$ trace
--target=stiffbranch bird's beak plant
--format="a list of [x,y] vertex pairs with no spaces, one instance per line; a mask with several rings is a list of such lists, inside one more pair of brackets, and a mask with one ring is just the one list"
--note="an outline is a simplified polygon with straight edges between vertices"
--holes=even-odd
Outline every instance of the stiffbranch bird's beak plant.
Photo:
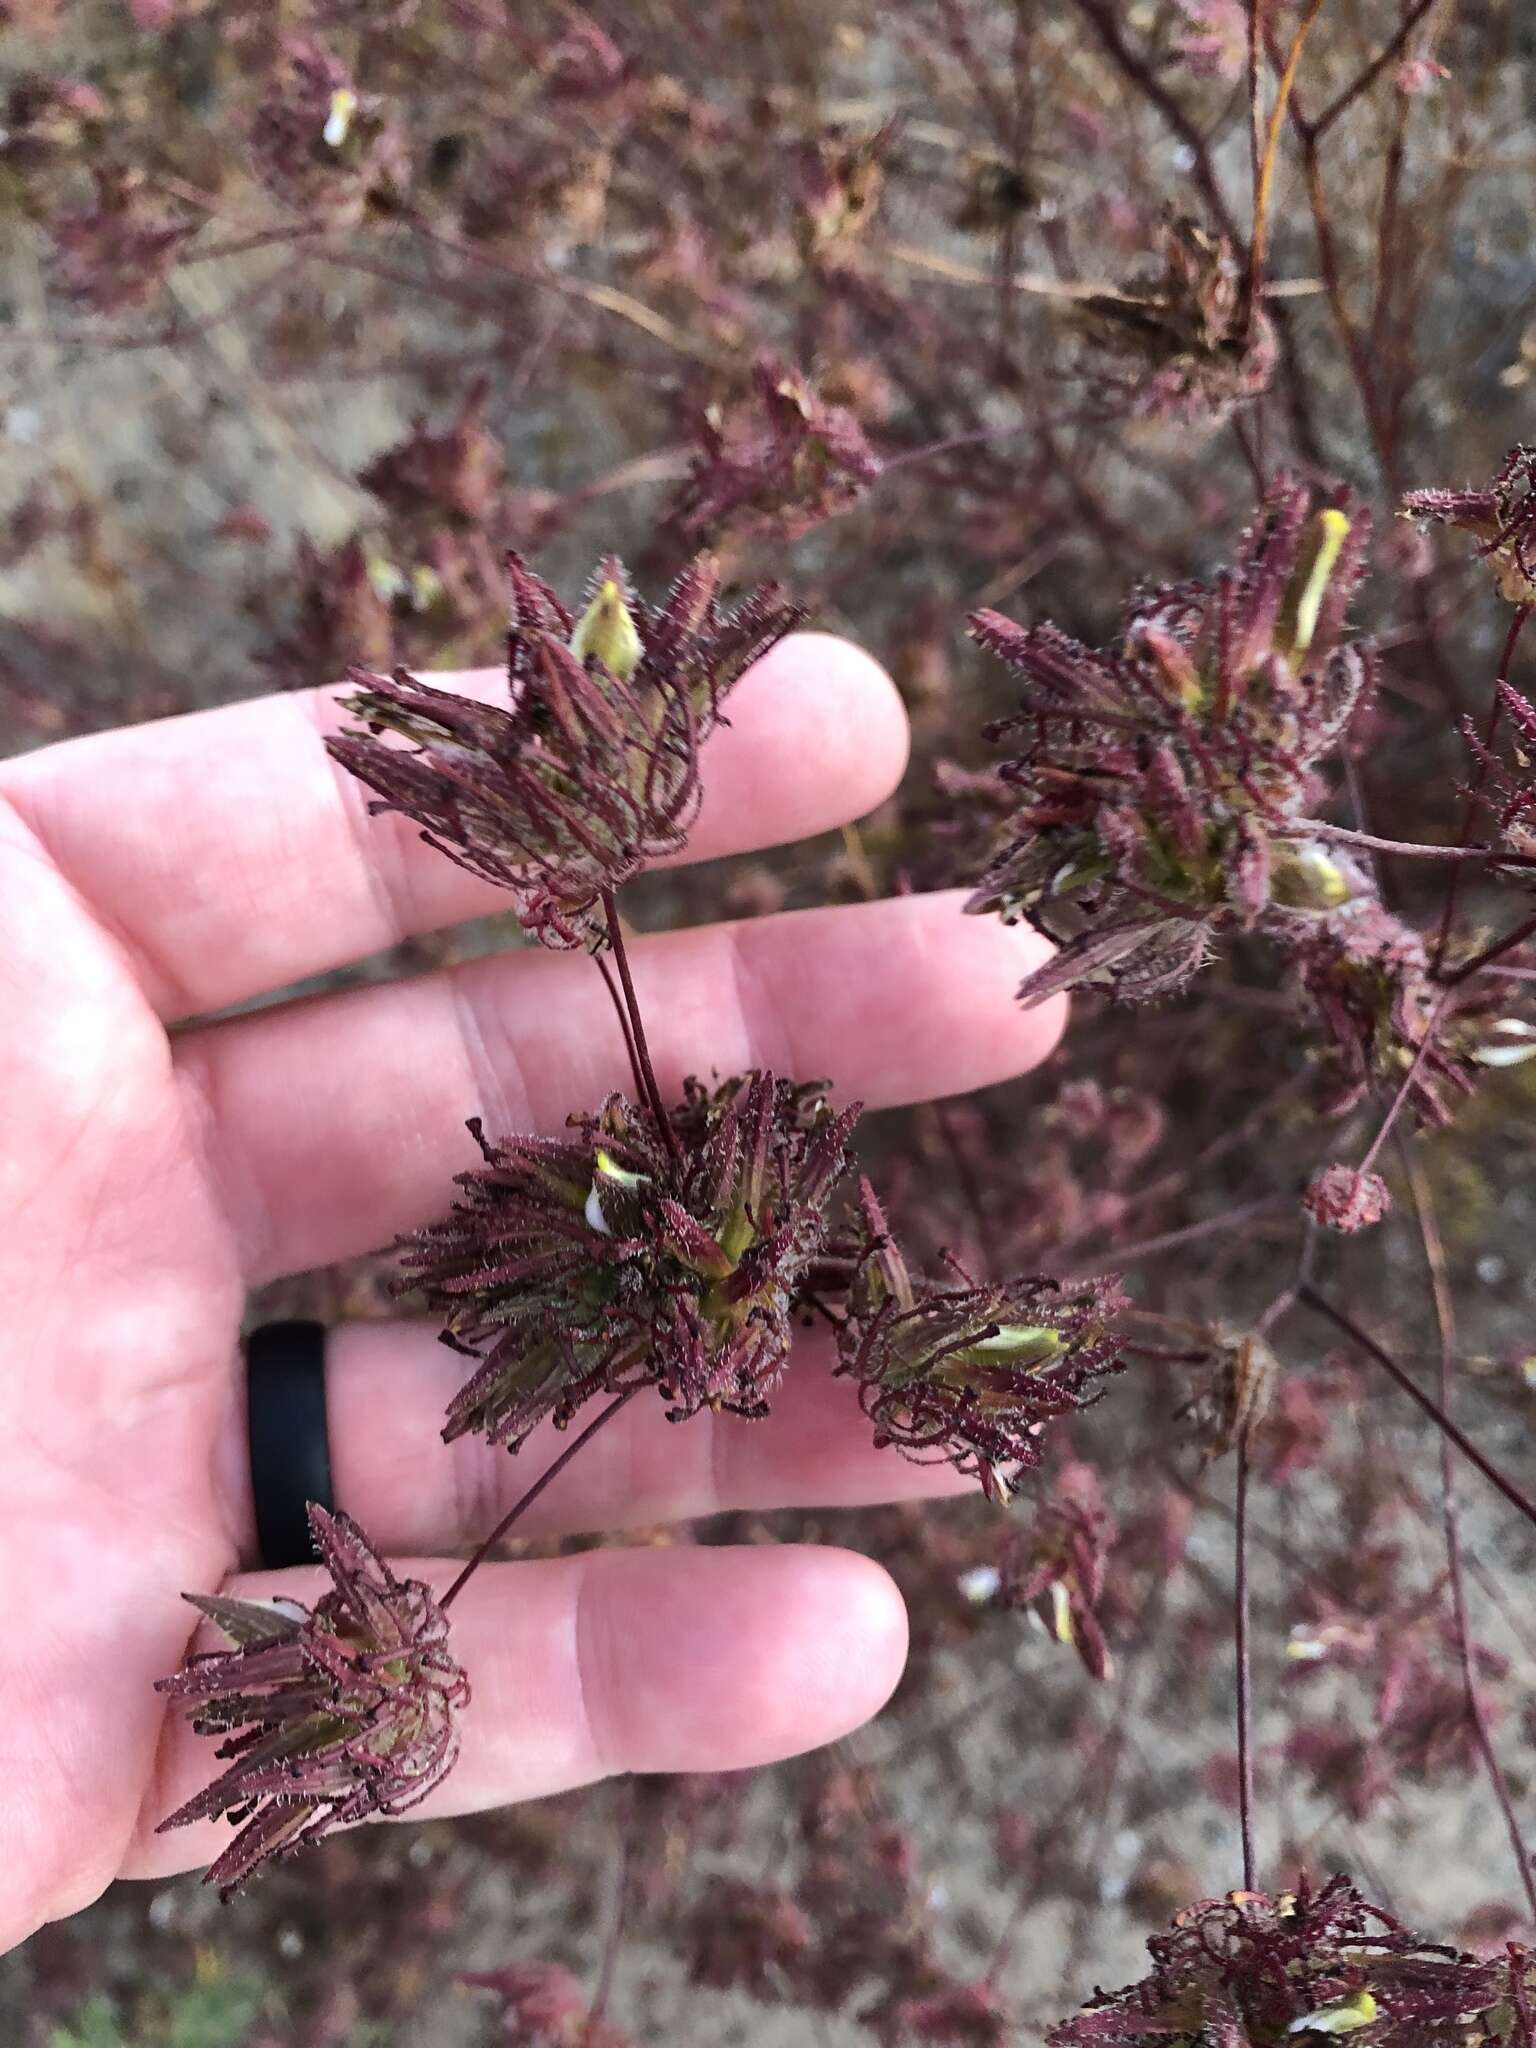
[[[835,1106],[829,1081],[756,1072],[687,1082],[677,1104],[660,1092],[626,954],[616,892],[649,861],[683,848],[701,797],[701,749],[738,679],[800,616],[772,585],[723,610],[716,565],[700,556],[655,611],[641,603],[617,559],[602,561],[577,613],[514,557],[506,702],[475,703],[409,676],[354,671],[347,704],[358,723],[329,742],[333,756],[376,794],[372,809],[406,814],[443,855],[506,888],[526,930],[543,945],[588,951],[609,989],[635,1092],[571,1114],[565,1138],[473,1131],[483,1164],[463,1174],[446,1217],[401,1244],[401,1291],[420,1289],[469,1367],[441,1430],[515,1452],[542,1423],[561,1429],[604,1400],[584,1439],[648,1387],[678,1424],[706,1410],[762,1419],[788,1369],[796,1324],[815,1314],[837,1325],[838,1371],[852,1379],[879,1444],[954,1464],[1002,1502],[1038,1460],[1044,1427],[1092,1401],[1117,1365],[1112,1284],[914,1276],[852,1159],[859,1105]],[[360,1529],[315,1507],[313,1532],[333,1585],[311,1612],[192,1597],[234,1647],[196,1656],[164,1687],[220,1745],[226,1773],[162,1824],[168,1828],[223,1812],[244,1828],[210,1875],[228,1895],[261,1866],[346,1821],[403,1810],[451,1769],[469,1682],[449,1650],[448,1614],[463,1587],[521,1510],[517,1504],[438,1600],[419,1584],[395,1581]]]
[[[1383,1365],[1529,1520],[1536,1509],[1376,1343],[1311,1284],[1310,1233],[1370,1231],[1390,1206],[1377,1158],[1399,1115],[1442,1126],[1485,1069],[1524,1055],[1524,1025],[1482,970],[1525,945],[1536,921],[1457,953],[1453,886],[1434,942],[1386,907],[1369,854],[1473,864],[1520,884],[1532,871],[1531,711],[1506,674],[1528,606],[1524,511],[1529,466],[1518,454],[1486,494],[1418,494],[1410,511],[1472,528],[1516,609],[1488,723],[1469,736],[1476,777],[1457,846],[1386,841],[1328,820],[1330,774],[1375,686],[1373,650],[1349,634],[1348,606],[1364,571],[1367,521],[1353,501],[1283,478],[1268,488],[1233,563],[1210,578],[1139,594],[1107,649],[981,611],[970,629],[1024,684],[1021,708],[989,731],[1012,750],[998,777],[950,777],[956,802],[989,812],[996,832],[967,908],[1034,923],[1059,949],[1019,990],[1025,1004],[1077,987],[1136,1002],[1184,988],[1223,940],[1275,949],[1312,1031],[1300,1082],[1322,1124],[1345,1123],[1385,1096],[1385,1116],[1354,1163],[1323,1155],[1294,1193],[1304,1248],[1296,1271],[1250,1328],[1208,1327],[1179,1359],[1205,1375],[1176,1419],[1209,1458],[1235,1458],[1241,1889],[1188,1907],[1151,1944],[1151,1974],[1054,2028],[1056,2048],[1195,2039],[1276,2048],[1294,2037],[1354,2033],[1385,2048],[1482,2041],[1533,2047],[1530,1954],[1490,1962],[1422,1941],[1340,1878],[1273,1897],[1255,1889],[1244,1506],[1252,1456],[1268,1457],[1271,1406],[1304,1428],[1270,1337],[1301,1301]],[[1098,1400],[1128,1353],[1127,1303],[1109,1278],[914,1270],[854,1152],[860,1113],[824,1078],[755,1072],[686,1080],[676,1102],[661,1093],[629,964],[617,892],[649,862],[684,848],[701,799],[701,750],[740,677],[800,616],[771,585],[723,608],[717,566],[701,555],[653,611],[609,557],[574,612],[515,557],[505,701],[474,703],[410,676],[356,670],[333,756],[447,857],[503,887],[533,939],[589,954],[609,993],[633,1091],[573,1109],[562,1137],[470,1130],[480,1154],[440,1220],[400,1243],[399,1290],[421,1293],[466,1368],[440,1432],[515,1454],[540,1428],[583,1425],[553,1473],[647,1389],[680,1427],[707,1410],[752,1421],[770,1414],[804,1321],[833,1325],[836,1363],[882,1446],[953,1466],[1005,1504],[1040,1466],[1045,1432]],[[397,1577],[349,1518],[312,1507],[313,1538],[332,1583],[313,1606],[188,1595],[232,1647],[193,1655],[162,1687],[218,1745],[222,1774],[162,1826],[225,1815],[240,1831],[209,1874],[224,1893],[338,1824],[406,1811],[452,1769],[470,1681],[451,1648],[451,1611],[463,1588],[546,1481],[538,1481],[488,1533],[444,1593]],[[1031,1609],[1098,1681],[1113,1671],[1111,1561],[1120,1533],[1095,1472],[1073,1458],[1005,1539],[994,1578],[1000,1605]],[[744,1889],[700,1967],[712,1981],[772,1973],[818,1999],[823,1957],[785,1900]],[[990,1985],[954,1986],[917,1944],[891,2024],[1001,2042],[1004,2019]]]

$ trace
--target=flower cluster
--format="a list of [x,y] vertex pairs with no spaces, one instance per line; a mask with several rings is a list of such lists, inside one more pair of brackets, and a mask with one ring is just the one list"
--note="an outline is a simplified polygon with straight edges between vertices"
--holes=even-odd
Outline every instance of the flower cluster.
[[353,225],[370,205],[388,209],[409,188],[410,162],[407,141],[389,119],[379,95],[361,93],[341,60],[308,37],[296,36],[284,41],[267,98],[254,110],[249,141],[253,172],[261,184],[283,204],[297,210],[322,212],[337,225]]
[[1196,1378],[1194,1391],[1173,1418],[1185,1424],[1192,1442],[1206,1462],[1229,1455],[1239,1442],[1248,1442],[1264,1427],[1280,1378],[1279,1362],[1266,1340],[1254,1331],[1234,1331],[1219,1326],[1203,1333],[1202,1354],[1194,1363]]
[[1273,376],[1277,352],[1274,329],[1260,308],[1250,307],[1246,274],[1227,238],[1213,235],[1190,219],[1167,222],[1159,238],[1160,275],[1149,281],[1132,281],[1116,292],[1096,292],[1081,303],[1079,321],[1093,348],[1100,377],[1131,396],[1136,411],[1156,417],[1219,423],[1241,402],[1262,394]]
[[485,1167],[459,1178],[460,1197],[447,1219],[407,1242],[404,1274],[445,1317],[448,1338],[483,1361],[449,1408],[445,1438],[476,1430],[515,1449],[546,1415],[562,1426],[594,1394],[654,1383],[678,1420],[706,1408],[759,1417],[786,1364],[799,1294],[829,1245],[833,1200],[859,1110],[831,1111],[820,1085],[799,1086],[754,1072],[709,1091],[692,1080],[670,1122],[670,1144],[651,1113],[614,1095],[598,1115],[576,1117],[570,1139],[522,1138],[484,1145]]
[[1024,628],[991,611],[972,615],[972,635],[1025,681],[1023,711],[991,728],[988,737],[1024,744],[1002,770],[1018,801],[970,908],[1029,920],[1063,947],[1059,956],[1023,984],[1026,1003],[1080,983],[1102,984],[1129,1001],[1176,990],[1197,972],[1219,930],[1252,926],[1273,909],[1318,913],[1349,899],[1359,884],[1351,869],[1308,832],[1316,765],[1339,740],[1371,680],[1370,662],[1358,647],[1340,643],[1345,610],[1360,575],[1365,521],[1336,505],[1310,515],[1305,487],[1287,481],[1272,489],[1234,564],[1211,581],[1161,589],[1131,605],[1115,647],[1095,653],[1050,624]]
[[1037,1276],[978,1286],[960,1272],[955,1283],[914,1280],[887,1227],[873,1189],[861,1183],[864,1242],[839,1333],[839,1371],[855,1380],[879,1445],[895,1445],[912,1458],[943,1460],[976,1477],[988,1499],[1007,1501],[1021,1473],[1038,1465],[1045,1425],[1097,1399],[1096,1383],[1117,1367],[1113,1320],[1121,1301],[1114,1284],[1103,1280],[1063,1282]]
[[1536,705],[1505,681],[1498,684],[1498,708],[1514,738],[1512,768],[1500,760],[1470,723],[1465,729],[1465,737],[1488,778],[1482,802],[1492,815],[1508,851],[1528,861],[1536,856]]
[[448,1648],[448,1620],[425,1583],[397,1579],[354,1521],[310,1504],[313,1540],[332,1582],[311,1611],[289,1600],[267,1602],[189,1594],[187,1600],[219,1626],[235,1648],[189,1656],[181,1671],[157,1687],[189,1713],[196,1732],[224,1737],[215,1753],[229,1768],[159,1825],[162,1831],[224,1815],[241,1830],[206,1875],[227,1900],[264,1863],[290,1854],[335,1827],[374,1816],[401,1814],[422,1800],[454,1765],[458,1751],[457,1713],[469,1702],[468,1680]]
[[753,367],[753,404],[723,414],[715,407],[705,413],[692,468],[672,513],[684,533],[717,537],[728,531],[741,535],[767,533],[788,540],[851,508],[879,478],[881,466],[852,410],[822,399],[803,376],[764,356]]
[[[664,607],[653,612],[632,596],[622,564],[612,557],[600,564],[579,621],[515,555],[509,563],[513,594],[509,647],[510,708],[480,703],[398,672],[391,678],[357,669],[348,708],[365,726],[330,739],[331,755],[379,794],[373,811],[396,810],[418,821],[428,842],[465,867],[512,891],[523,924],[548,945],[597,947],[605,940],[600,900],[651,859],[681,849],[699,801],[699,748],[718,717],[721,700],[748,667],[789,631],[799,615],[771,585],[759,588],[733,613],[719,611],[717,568],[702,556],[677,580]],[[411,743],[403,748],[386,743],[385,732]]]
[[472,529],[492,525],[500,510],[504,460],[500,444],[486,425],[487,384],[482,380],[471,386],[446,427],[434,429],[423,415],[414,419],[408,436],[382,451],[359,475],[359,482],[398,516],[407,519],[447,520]]
[[1279,2048],[1291,2038],[1364,2033],[1373,2048],[1427,2048],[1427,2043],[1529,2045],[1525,1985],[1530,1960],[1515,1950],[1506,1958],[1483,1960],[1419,1938],[1387,1913],[1367,1903],[1347,1879],[1339,1875],[1316,1891],[1304,1882],[1292,1893],[1237,1892],[1189,1906],[1176,1917],[1171,1930],[1148,1939],[1152,1967],[1146,1978],[1116,1993],[1097,1993],[1084,2011],[1054,2027],[1047,2038],[1051,2048],[1159,2048],[1172,2038]]
[[1422,1122],[1439,1126],[1451,1116],[1447,1096],[1470,1090],[1469,1070],[1456,1036],[1430,1028],[1442,998],[1432,982],[1423,938],[1371,898],[1360,898],[1331,914],[1298,923],[1294,931],[1294,955],[1304,996],[1326,1040],[1315,1056],[1327,1114],[1343,1114],[1359,1105],[1377,1083],[1408,1086],[1409,1104]]
[[1404,516],[1450,525],[1476,537],[1479,554],[1489,562],[1500,594],[1514,605],[1529,606],[1536,602],[1536,446],[1521,443],[1515,446],[1494,478],[1482,488],[1459,490],[1428,488],[1406,493],[1401,502]]

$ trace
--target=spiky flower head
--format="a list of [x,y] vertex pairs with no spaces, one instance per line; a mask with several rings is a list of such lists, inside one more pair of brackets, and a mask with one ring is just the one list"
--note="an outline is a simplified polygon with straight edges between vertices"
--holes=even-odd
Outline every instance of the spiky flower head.
[[380,95],[360,91],[353,76],[335,55],[307,36],[290,36],[281,42],[270,89],[255,110],[248,141],[255,178],[283,205],[323,216],[336,224],[357,222],[371,205],[390,207],[409,188],[411,171],[409,143]]
[[159,1825],[161,1832],[222,1815],[241,1830],[206,1874],[228,1900],[262,1864],[293,1853],[338,1826],[379,1815],[398,1816],[421,1801],[451,1769],[458,1755],[457,1713],[469,1702],[469,1681],[448,1648],[448,1620],[424,1582],[397,1579],[354,1521],[309,1504],[312,1537],[332,1584],[311,1609],[289,1600],[261,1601],[192,1594],[184,1596],[228,1636],[232,1649],[189,1655],[182,1670],[156,1687],[187,1711],[196,1732],[223,1737],[215,1753],[229,1768]]
[[1181,218],[1165,223],[1158,240],[1159,269],[1155,277],[1130,281],[1117,291],[1095,292],[1077,305],[1077,320],[1093,350],[1098,380],[1128,395],[1137,414],[1215,426],[1229,416],[1235,406],[1264,392],[1272,377],[1277,356],[1276,336],[1262,308],[1250,304],[1246,271],[1227,237],[1214,235],[1192,220]]
[[1512,739],[1507,762],[1492,750],[1470,720],[1464,726],[1464,736],[1484,772],[1482,787],[1477,791],[1479,803],[1493,817],[1506,849],[1524,863],[1536,858],[1536,705],[1504,680],[1497,685],[1498,706]]
[[1099,1280],[1065,1283],[1037,1276],[978,1286],[961,1272],[953,1284],[913,1278],[891,1235],[873,1189],[862,1181],[863,1248],[839,1331],[839,1372],[855,1379],[878,1446],[895,1445],[917,1461],[948,1462],[977,1479],[988,1499],[1007,1501],[1021,1473],[1039,1464],[1043,1427],[1097,1399],[1095,1384],[1118,1366],[1112,1322],[1121,1300],[1113,1283]]
[[692,1079],[671,1119],[671,1148],[650,1112],[614,1095],[597,1115],[573,1117],[570,1138],[518,1138],[491,1145],[474,1124],[486,1165],[459,1178],[460,1195],[447,1219],[405,1242],[404,1278],[446,1316],[446,1339],[482,1362],[449,1408],[445,1439],[476,1431],[515,1450],[546,1415],[562,1427],[589,1397],[647,1383],[656,1386],[679,1421],[706,1407],[759,1418],[786,1364],[799,1290],[829,1242],[832,1200],[844,1173],[858,1108],[833,1112],[821,1084],[795,1085],[757,1071],[708,1090]]
[[595,571],[579,618],[515,555],[508,558],[513,597],[509,638],[509,707],[479,703],[397,671],[392,678],[358,669],[346,707],[363,725],[327,741],[332,756],[379,794],[371,811],[396,811],[415,819],[427,840],[456,863],[511,891],[524,926],[547,945],[598,948],[605,940],[599,900],[650,860],[681,850],[699,805],[699,748],[719,717],[721,701],[748,667],[789,631],[800,616],[774,586],[761,586],[730,614],[718,607],[719,571],[702,555],[680,576],[659,611],[635,598],[622,563],[610,556]]
[[1001,771],[1018,798],[970,910],[1026,918],[1063,948],[1020,989],[1026,1003],[1080,983],[1103,984],[1130,1001],[1170,992],[1193,977],[1220,930],[1254,925],[1272,906],[1319,912],[1350,898],[1362,879],[1309,835],[1306,815],[1315,763],[1338,741],[1370,682],[1370,663],[1358,647],[1341,643],[1345,609],[1361,573],[1366,522],[1338,504],[1311,513],[1306,488],[1284,481],[1271,491],[1235,562],[1210,581],[1163,588],[1132,604],[1114,647],[1094,652],[1050,624],[1024,628],[989,610],[972,615],[971,633],[1024,681],[1023,711],[989,728],[990,739],[1025,744]]
[[1511,603],[1521,606],[1536,604],[1536,446],[1517,443],[1494,478],[1482,488],[1458,490],[1427,488],[1405,494],[1401,502],[1404,516],[1449,525],[1470,533],[1478,540],[1478,552],[1490,565],[1499,593]]
[[855,505],[880,477],[881,466],[852,410],[822,398],[804,376],[766,355],[753,364],[751,401],[726,413],[712,407],[703,417],[694,461],[671,514],[685,533],[707,536],[770,534],[782,540],[796,537]]
[[1244,2048],[1286,2048],[1322,2037],[1356,2035],[1371,2048],[1455,2048],[1529,2041],[1528,2016],[1521,2014],[1530,1959],[1519,1952],[1487,1961],[1423,1940],[1386,1912],[1367,1903],[1344,1876],[1336,1876],[1315,1892],[1307,1883],[1277,1897],[1246,1890],[1191,1905],[1147,1944],[1152,1966],[1146,1978],[1115,1993],[1098,1992],[1082,2012],[1051,2029],[1048,2048],[1166,2048],[1169,2041],[1244,2044]]

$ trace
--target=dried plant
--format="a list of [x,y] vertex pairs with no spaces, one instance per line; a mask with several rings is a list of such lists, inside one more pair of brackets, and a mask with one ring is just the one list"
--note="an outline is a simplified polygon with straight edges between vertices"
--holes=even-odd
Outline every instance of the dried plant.
[[[509,564],[513,595],[508,668],[509,708],[473,701],[397,672],[393,679],[356,669],[348,707],[364,726],[328,741],[332,756],[380,794],[375,810],[397,810],[422,825],[424,837],[453,861],[512,891],[522,922],[547,945],[596,947],[604,943],[601,898],[634,875],[644,862],[681,849],[700,797],[699,750],[740,674],[789,630],[797,615],[771,587],[757,590],[736,611],[722,615],[717,603],[718,571],[703,557],[679,578],[662,609],[652,613],[633,597],[622,564],[609,558],[595,572],[581,616],[574,619],[548,586],[513,556]],[[384,742],[385,732],[409,743],[403,749]]]
[[187,1712],[197,1733],[223,1737],[215,1753],[229,1768],[160,1824],[162,1831],[222,1816],[241,1830],[206,1874],[227,1900],[264,1864],[293,1853],[336,1827],[374,1816],[403,1814],[421,1801],[452,1768],[458,1753],[457,1713],[469,1702],[469,1682],[449,1650],[447,1618],[425,1583],[397,1579],[353,1521],[310,1504],[310,1531],[332,1585],[309,1610],[290,1600],[263,1601],[194,1594],[186,1596],[235,1647],[196,1655],[158,1688]]
[[1219,931],[1254,926],[1269,910],[1319,913],[1346,900],[1359,884],[1309,827],[1316,768],[1340,738],[1370,686],[1370,662],[1358,646],[1342,641],[1344,615],[1363,566],[1364,521],[1335,506],[1308,517],[1306,490],[1286,483],[1272,491],[1235,564],[1211,583],[1166,587],[1132,604],[1115,647],[1097,654],[1049,625],[1024,628],[990,611],[972,615],[971,632],[1027,684],[1022,712],[989,728],[988,738],[1024,745],[1001,770],[1016,804],[970,908],[1028,920],[1063,946],[1057,959],[1031,976],[1019,993],[1026,1003],[1080,983],[1100,983],[1131,1001],[1164,994],[1187,983],[1203,964]]
[[655,1385],[679,1421],[705,1408],[760,1418],[787,1364],[796,1308],[829,1244],[836,1195],[859,1110],[832,1111],[819,1084],[797,1085],[755,1072],[710,1089],[690,1080],[683,1102],[661,1127],[653,1114],[614,1095],[597,1115],[574,1118],[571,1140],[525,1138],[482,1144],[486,1168],[460,1177],[460,1197],[448,1219],[408,1241],[404,1277],[444,1314],[451,1342],[483,1361],[451,1405],[444,1433],[450,1439],[473,1429],[515,1450],[546,1415],[562,1428],[588,1399],[643,1384]]

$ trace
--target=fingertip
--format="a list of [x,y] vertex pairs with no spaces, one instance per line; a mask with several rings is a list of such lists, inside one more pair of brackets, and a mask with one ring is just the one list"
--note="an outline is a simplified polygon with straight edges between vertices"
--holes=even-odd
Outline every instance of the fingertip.
[[879,662],[855,644],[825,632],[800,632],[786,638],[754,665],[726,702],[727,723],[711,742],[705,758],[703,803],[692,837],[693,858],[780,844],[813,835],[864,815],[891,796],[906,772],[911,735],[899,691]]
[[[1007,1064],[1000,1079],[1030,1070],[1050,1056],[1063,1038],[1070,1012],[1069,998],[1061,993],[1028,1008],[1019,1002],[1020,985],[1056,954],[1051,941],[1025,923],[1007,924],[993,914],[960,917],[963,936],[954,940],[956,965],[972,977],[978,1001],[998,1022],[994,1057]],[[963,894],[957,906],[963,910]]]
[[601,1748],[628,1768],[658,1771],[724,1770],[756,1766],[816,1748],[849,1732],[879,1711],[894,1689],[905,1663],[908,1635],[905,1605],[888,1572],[860,1555],[822,1545],[694,1550],[682,1572],[676,1552],[633,1552],[602,1580],[608,1614],[590,1619],[588,1710],[602,1723]]
[[[830,990],[816,987],[817,1006],[805,1029],[821,1043],[857,1047],[857,1070],[838,1077],[864,1100],[883,1105],[962,1094],[1014,1078],[1034,1068],[1054,1050],[1066,1022],[1066,1002],[1058,998],[1027,1010],[1017,1001],[1020,983],[1050,953],[1049,943],[1030,930],[963,914],[968,892],[951,890],[863,905],[840,914],[836,937],[842,980]],[[788,951],[805,943],[790,919],[754,936],[774,986],[794,992],[803,980],[803,960]],[[796,1019],[799,1007],[786,996],[780,1014]]]

